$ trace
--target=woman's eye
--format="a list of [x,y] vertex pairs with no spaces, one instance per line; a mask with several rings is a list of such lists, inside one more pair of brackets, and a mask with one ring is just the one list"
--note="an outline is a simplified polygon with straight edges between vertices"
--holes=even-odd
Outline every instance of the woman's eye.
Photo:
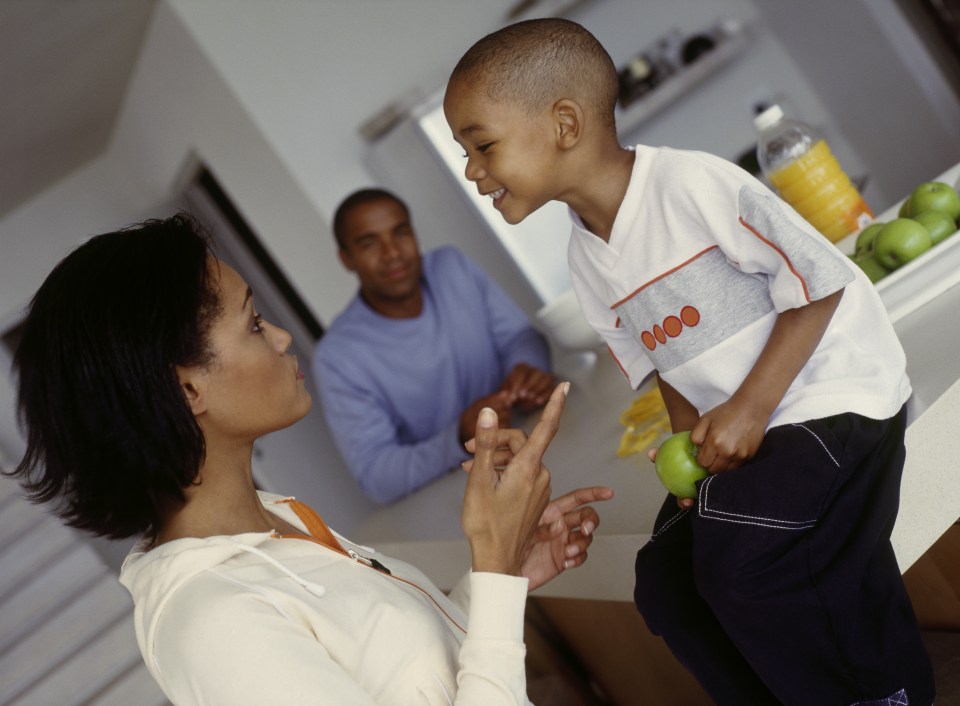
[[485,144],[477,146],[477,150],[481,153],[486,153],[488,149],[492,146],[492,143],[487,143]]

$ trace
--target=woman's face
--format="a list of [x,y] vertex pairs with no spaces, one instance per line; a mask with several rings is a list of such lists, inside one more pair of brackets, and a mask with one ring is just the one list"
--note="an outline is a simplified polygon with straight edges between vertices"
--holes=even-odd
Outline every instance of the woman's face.
[[252,292],[235,269],[210,257],[209,264],[212,286],[219,291],[220,309],[210,329],[209,342],[215,359],[196,378],[202,389],[202,406],[194,410],[208,440],[212,433],[241,441],[251,440],[270,432],[287,427],[305,416],[313,404],[295,355],[286,354],[292,339],[288,332],[262,320],[255,310]]

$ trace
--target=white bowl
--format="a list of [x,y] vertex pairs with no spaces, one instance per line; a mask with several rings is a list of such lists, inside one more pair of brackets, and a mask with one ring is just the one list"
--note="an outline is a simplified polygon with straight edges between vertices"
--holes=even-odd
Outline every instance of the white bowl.
[[590,326],[581,310],[572,287],[537,312],[537,318],[547,334],[558,346],[566,350],[575,351],[594,350],[603,344],[602,339]]

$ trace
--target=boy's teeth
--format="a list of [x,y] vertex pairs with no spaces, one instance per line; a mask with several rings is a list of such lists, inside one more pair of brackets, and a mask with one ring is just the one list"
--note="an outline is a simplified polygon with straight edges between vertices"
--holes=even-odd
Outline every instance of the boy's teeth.
[[505,191],[505,189],[501,188],[490,194],[491,198],[495,200],[501,196]]

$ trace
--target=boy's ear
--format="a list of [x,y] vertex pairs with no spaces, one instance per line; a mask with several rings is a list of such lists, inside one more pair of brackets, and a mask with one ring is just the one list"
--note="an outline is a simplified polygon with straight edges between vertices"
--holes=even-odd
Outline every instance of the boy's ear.
[[195,417],[200,416],[207,408],[206,399],[204,393],[204,386],[199,376],[199,370],[195,367],[185,367],[177,366],[176,370],[179,382],[185,398],[191,410]]
[[576,145],[582,137],[584,124],[584,112],[579,103],[571,99],[564,98],[557,101],[553,107],[553,113],[556,130],[558,146],[562,149],[569,149]]

